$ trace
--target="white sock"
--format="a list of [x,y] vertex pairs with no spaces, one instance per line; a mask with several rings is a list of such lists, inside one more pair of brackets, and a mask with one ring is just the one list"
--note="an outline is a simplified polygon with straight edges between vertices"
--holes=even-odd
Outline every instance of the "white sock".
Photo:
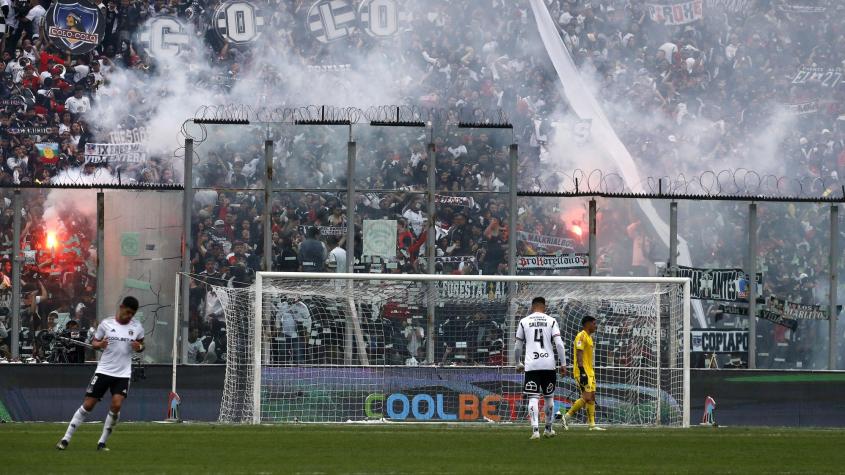
[[115,413],[110,410],[105,421],[103,431],[98,443],[105,444],[112,431],[113,427],[117,424],[119,417],[119,413]]
[[69,441],[78,427],[83,423],[84,423],[90,411],[85,410],[84,407],[80,406],[75,413],[69,425],[63,438],[63,440]]
[[529,413],[531,425],[533,431],[539,431],[539,397],[535,396],[529,396]]
[[547,431],[553,429],[554,416],[553,412],[554,408],[554,396],[546,396],[544,399],[545,428]]

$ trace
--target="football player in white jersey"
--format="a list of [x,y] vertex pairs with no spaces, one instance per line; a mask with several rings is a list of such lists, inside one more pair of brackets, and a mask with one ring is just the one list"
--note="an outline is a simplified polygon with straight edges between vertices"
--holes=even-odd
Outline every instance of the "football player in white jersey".
[[[552,437],[556,434],[553,429],[554,394],[556,389],[556,368],[558,368],[562,377],[566,375],[566,362],[565,351],[558,324],[555,319],[545,314],[546,305],[544,297],[537,297],[532,300],[531,313],[519,322],[516,334],[515,359],[518,368],[525,368],[523,393],[529,398],[529,413],[532,429],[531,439],[539,439],[539,397],[544,396],[544,406],[545,424],[544,437]],[[554,349],[556,348],[559,362],[555,361]],[[525,350],[524,359],[522,354],[523,346]]]
[[97,450],[107,450],[106,442],[118,420],[123,401],[127,397],[131,375],[131,367],[132,353],[144,351],[144,330],[142,325],[133,319],[139,305],[137,298],[129,296],[123,299],[116,316],[102,321],[95,332],[92,346],[96,349],[102,349],[103,353],[93,377],[88,385],[83,403],[73,416],[65,434],[56,446],[60,450],[66,449],[75,430],[79,427],[101,399],[108,389],[111,394],[111,406],[105,421],[103,431],[98,443]]

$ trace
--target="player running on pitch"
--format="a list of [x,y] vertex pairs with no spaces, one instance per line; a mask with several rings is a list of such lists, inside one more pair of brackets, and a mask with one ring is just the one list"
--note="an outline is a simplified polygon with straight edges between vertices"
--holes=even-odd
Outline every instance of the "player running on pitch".
[[55,447],[60,450],[66,449],[74,433],[101,399],[108,388],[112,396],[110,410],[106,418],[102,434],[98,443],[97,450],[107,450],[106,442],[119,418],[119,414],[123,401],[127,397],[131,375],[131,361],[133,352],[140,352],[144,350],[144,330],[142,325],[133,319],[139,305],[137,298],[129,296],[123,299],[116,317],[106,319],[100,323],[95,333],[92,346],[97,349],[102,349],[103,353],[93,377],[88,385],[83,403],[73,416],[65,434]]
[[[520,321],[516,332],[515,361],[519,362],[517,366],[525,369],[523,393],[529,398],[529,412],[532,429],[531,439],[539,439],[539,397],[544,396],[544,406],[545,424],[544,437],[552,437],[556,434],[553,429],[554,397],[557,382],[555,358],[552,344],[556,347],[560,363],[559,367],[561,376],[566,375],[566,363],[564,346],[556,320],[544,313],[546,309],[545,298],[537,297],[532,300],[531,313]],[[521,354],[524,345],[525,347],[524,361]]]
[[582,320],[582,331],[577,334],[574,343],[574,355],[573,376],[579,386],[581,396],[564,415],[563,420],[564,429],[568,431],[568,422],[574,414],[586,405],[588,418],[589,430],[596,430],[603,431],[604,429],[595,425],[595,398],[596,384],[593,366],[594,362],[594,343],[591,336],[597,330],[597,320],[591,316],[585,316]]

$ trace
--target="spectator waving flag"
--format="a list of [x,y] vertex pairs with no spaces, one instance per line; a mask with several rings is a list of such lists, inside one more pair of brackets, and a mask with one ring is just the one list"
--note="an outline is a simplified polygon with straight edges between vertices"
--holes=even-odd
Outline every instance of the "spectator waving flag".
[[54,164],[58,161],[59,151],[59,145],[56,143],[37,143],[36,146],[39,153],[39,157],[42,163],[50,165]]

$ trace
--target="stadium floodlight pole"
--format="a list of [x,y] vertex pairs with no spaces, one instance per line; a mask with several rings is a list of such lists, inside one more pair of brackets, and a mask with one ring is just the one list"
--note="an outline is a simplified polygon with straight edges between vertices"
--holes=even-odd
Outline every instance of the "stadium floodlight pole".
[[[509,147],[509,199],[508,232],[508,275],[513,277],[517,275],[516,256],[518,205],[518,144],[512,143]],[[517,319],[515,306],[516,284],[510,283],[507,291],[510,310],[506,322],[505,349],[509,366],[515,365],[513,348],[514,344],[515,327]]]
[[96,237],[97,253],[97,263],[96,302],[96,313],[98,320],[102,320],[106,316],[105,303],[105,284],[106,280],[105,271],[105,262],[104,255],[105,251],[104,238],[104,223],[105,219],[104,206],[104,194],[101,188],[96,194],[97,206],[97,233]]
[[193,164],[194,144],[193,139],[187,138],[185,142],[184,168],[183,213],[182,246],[182,262],[181,271],[183,276],[181,280],[181,320],[180,324],[182,337],[180,355],[183,362],[187,359],[188,346],[185,342],[189,335],[188,324],[190,313],[190,284],[191,262],[191,251],[193,243],[192,228],[192,214],[194,195],[192,169]]
[[840,258],[839,239],[839,210],[837,205],[831,205],[830,210],[830,223],[829,282],[829,357],[828,370],[836,370],[837,346],[837,317],[838,319],[837,304],[838,262]]
[[264,208],[262,214],[263,253],[262,266],[262,270],[267,271],[271,271],[273,258],[272,239],[272,218],[271,213],[272,201],[273,165],[274,143],[269,137],[269,129],[268,131],[268,138],[264,144],[265,171],[263,182],[264,190],[263,194],[264,204]]
[[[426,245],[427,273],[432,275],[436,274],[436,230],[435,226],[436,216],[436,160],[435,145],[432,140],[428,145],[428,167],[427,171],[428,177],[428,220]],[[435,299],[437,288],[435,283],[429,281],[427,299],[426,360],[429,364],[434,364],[435,358],[435,314],[436,310]]]
[[597,220],[596,222],[597,204],[595,198],[591,198],[589,201],[588,215],[589,223],[588,244],[589,264],[589,275],[591,276],[596,275],[597,269]]
[[746,271],[750,283],[749,288],[749,301],[748,336],[749,340],[748,351],[748,369],[756,369],[756,317],[757,283],[756,279],[757,269],[757,233],[758,223],[757,204],[753,202],[749,204],[748,227],[748,264]]
[[20,242],[21,236],[21,216],[23,207],[21,193],[21,189],[15,189],[13,196],[13,233],[12,262],[13,266],[12,273],[11,318],[11,352],[13,360],[18,360],[20,355],[19,340],[21,327],[20,316],[21,270],[22,259]]

